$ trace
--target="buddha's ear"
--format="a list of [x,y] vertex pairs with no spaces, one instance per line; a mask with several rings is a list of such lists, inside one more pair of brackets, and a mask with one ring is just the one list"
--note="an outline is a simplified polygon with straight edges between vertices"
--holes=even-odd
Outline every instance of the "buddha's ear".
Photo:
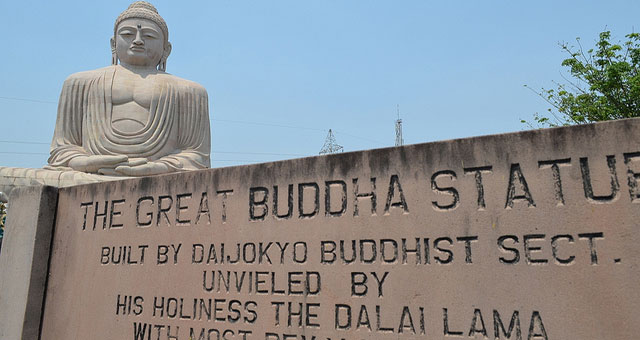
[[166,72],[166,69],[167,59],[171,52],[172,48],[171,42],[167,42],[164,47],[164,49],[163,54],[159,63],[157,67],[157,69],[163,72]]
[[164,47],[163,58],[166,60],[170,54],[172,50],[172,46],[170,42],[167,42]]
[[116,44],[115,37],[113,37],[110,39],[110,43],[112,55],[112,65],[117,65],[118,61],[116,51]]

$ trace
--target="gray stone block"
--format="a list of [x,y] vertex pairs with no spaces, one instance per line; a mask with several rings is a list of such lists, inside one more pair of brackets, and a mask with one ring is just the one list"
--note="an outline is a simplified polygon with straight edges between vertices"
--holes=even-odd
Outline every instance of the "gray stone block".
[[48,274],[48,266],[52,234],[58,197],[57,189],[49,186],[15,188],[9,197],[10,203],[2,250],[0,254],[0,339],[6,340],[23,339],[38,339],[46,285]]

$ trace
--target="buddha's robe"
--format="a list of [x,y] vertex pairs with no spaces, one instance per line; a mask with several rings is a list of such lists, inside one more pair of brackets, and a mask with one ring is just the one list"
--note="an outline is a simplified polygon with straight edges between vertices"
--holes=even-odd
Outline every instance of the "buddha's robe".
[[149,119],[143,129],[133,133],[125,133],[112,128],[112,106],[111,95],[116,66],[111,66],[101,69],[73,74],[64,83],[59,102],[57,119],[48,162],[48,169],[57,170],[71,170],[68,166],[70,160],[77,156],[96,155],[126,155],[132,158],[145,158],[149,161],[164,163],[173,171],[204,169],[210,167],[210,137],[207,91],[199,84],[164,73],[158,73],[148,80],[155,83],[151,102]]

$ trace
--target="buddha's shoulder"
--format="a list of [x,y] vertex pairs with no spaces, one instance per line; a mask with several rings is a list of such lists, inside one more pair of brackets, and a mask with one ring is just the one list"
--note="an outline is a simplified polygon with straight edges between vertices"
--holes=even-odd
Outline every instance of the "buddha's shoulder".
[[72,82],[84,81],[88,81],[93,80],[102,76],[110,72],[113,72],[114,68],[113,66],[108,66],[101,68],[92,70],[77,72],[72,74],[66,78],[65,83]]
[[171,84],[176,87],[180,90],[189,90],[199,92],[206,94],[206,90],[203,86],[196,82],[182,78],[176,76],[168,73],[160,73],[157,75],[161,80]]

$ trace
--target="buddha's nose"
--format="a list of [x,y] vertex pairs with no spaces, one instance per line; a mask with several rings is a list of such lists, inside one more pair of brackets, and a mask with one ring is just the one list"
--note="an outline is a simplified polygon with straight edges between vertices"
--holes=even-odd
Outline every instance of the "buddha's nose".
[[141,38],[141,33],[142,32],[138,31],[134,40],[133,39],[133,44],[138,45],[144,45],[144,41]]

